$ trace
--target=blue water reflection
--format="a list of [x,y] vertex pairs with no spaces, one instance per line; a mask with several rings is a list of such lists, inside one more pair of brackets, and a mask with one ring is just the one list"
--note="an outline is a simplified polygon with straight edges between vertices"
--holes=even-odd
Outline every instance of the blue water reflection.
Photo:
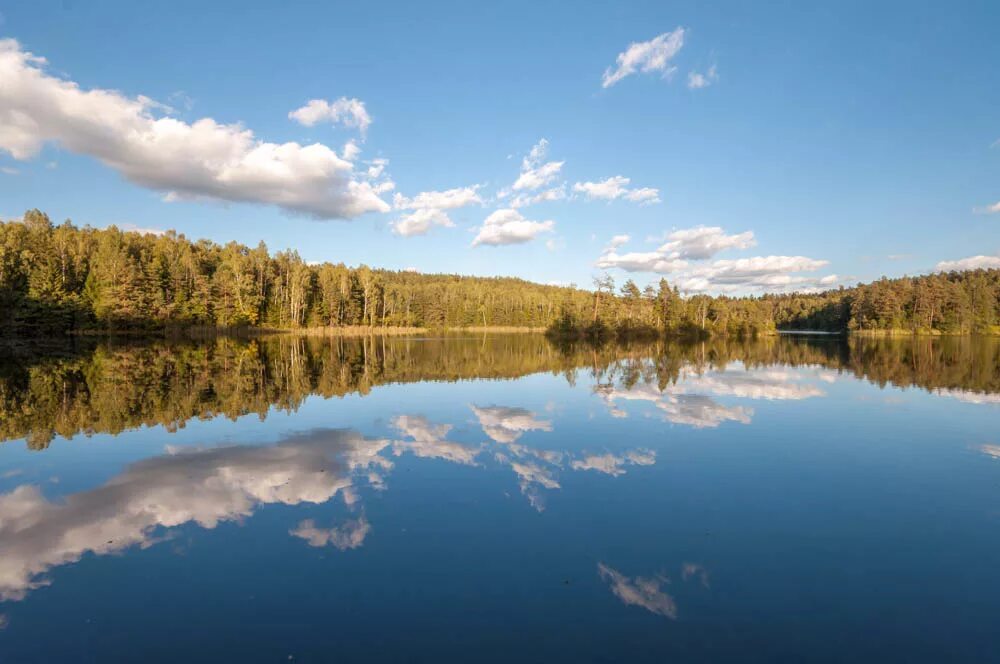
[[[1000,611],[1000,392],[997,377],[978,366],[956,380],[951,360],[915,371],[913,358],[995,353],[995,347],[954,349],[942,340],[924,350],[898,345],[845,347],[840,341],[784,340],[736,348],[653,346],[597,349],[555,349],[540,338],[484,341],[478,338],[429,347],[410,340],[382,340],[378,350],[285,345],[189,350],[188,369],[156,372],[159,394],[107,394],[107,375],[147,348],[84,348],[69,364],[18,355],[0,376],[8,440],[0,448],[0,661],[109,661],[533,661],[792,660],[986,661],[994,656],[995,617]],[[103,403],[132,404],[109,423]]]

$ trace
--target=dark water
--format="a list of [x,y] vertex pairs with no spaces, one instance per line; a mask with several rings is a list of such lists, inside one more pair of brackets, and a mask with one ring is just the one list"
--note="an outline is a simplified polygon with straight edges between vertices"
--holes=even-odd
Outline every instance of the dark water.
[[537,336],[470,336],[444,339],[294,339],[64,348],[7,348],[0,357],[0,654],[1,662],[210,661],[283,662],[352,661],[997,661],[1000,638],[1000,342],[987,339],[857,340],[786,338],[753,342],[556,348]]

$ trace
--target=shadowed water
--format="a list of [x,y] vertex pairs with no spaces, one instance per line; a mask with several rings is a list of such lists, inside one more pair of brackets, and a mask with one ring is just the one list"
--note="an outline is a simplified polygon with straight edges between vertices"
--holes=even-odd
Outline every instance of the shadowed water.
[[771,338],[754,341],[557,346],[534,334],[441,337],[220,339],[197,343],[19,345],[0,352],[0,662],[107,661],[650,661],[786,660],[981,661],[994,657],[1000,603],[1000,341],[987,338],[851,339]]

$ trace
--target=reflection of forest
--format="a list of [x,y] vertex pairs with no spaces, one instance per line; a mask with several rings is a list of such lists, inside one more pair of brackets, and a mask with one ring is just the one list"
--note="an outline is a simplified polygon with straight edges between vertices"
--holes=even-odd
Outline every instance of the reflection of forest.
[[662,388],[679,380],[682,369],[707,370],[740,361],[748,367],[815,365],[846,372],[881,385],[916,386],[930,390],[952,390],[969,400],[993,400],[1000,391],[1000,339],[970,337],[930,337],[865,339],[765,338],[753,341],[717,340],[691,343],[661,342],[593,347],[588,345],[554,346],[540,335],[459,336],[425,339],[412,337],[320,338],[285,335],[251,341],[225,338],[203,342],[120,345],[104,342],[82,349],[38,352],[10,348],[0,355],[0,439],[26,438],[32,448],[45,448],[54,435],[71,436],[78,433],[114,433],[141,425],[183,426],[188,419],[257,413],[263,418],[271,407],[292,411],[310,394],[329,397],[368,392],[371,388],[388,383],[474,379],[511,379],[536,372],[562,373],[571,384],[581,370],[601,382],[615,381],[626,387],[642,382]]

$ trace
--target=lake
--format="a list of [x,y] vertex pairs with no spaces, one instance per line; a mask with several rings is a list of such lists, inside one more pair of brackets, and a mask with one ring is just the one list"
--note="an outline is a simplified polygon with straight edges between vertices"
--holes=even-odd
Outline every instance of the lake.
[[539,335],[462,335],[437,337],[219,339],[200,342],[21,344],[0,353],[0,662],[639,661],[984,661],[997,658],[1000,589],[1000,340],[987,338],[880,339],[788,337],[738,341],[557,347]]

